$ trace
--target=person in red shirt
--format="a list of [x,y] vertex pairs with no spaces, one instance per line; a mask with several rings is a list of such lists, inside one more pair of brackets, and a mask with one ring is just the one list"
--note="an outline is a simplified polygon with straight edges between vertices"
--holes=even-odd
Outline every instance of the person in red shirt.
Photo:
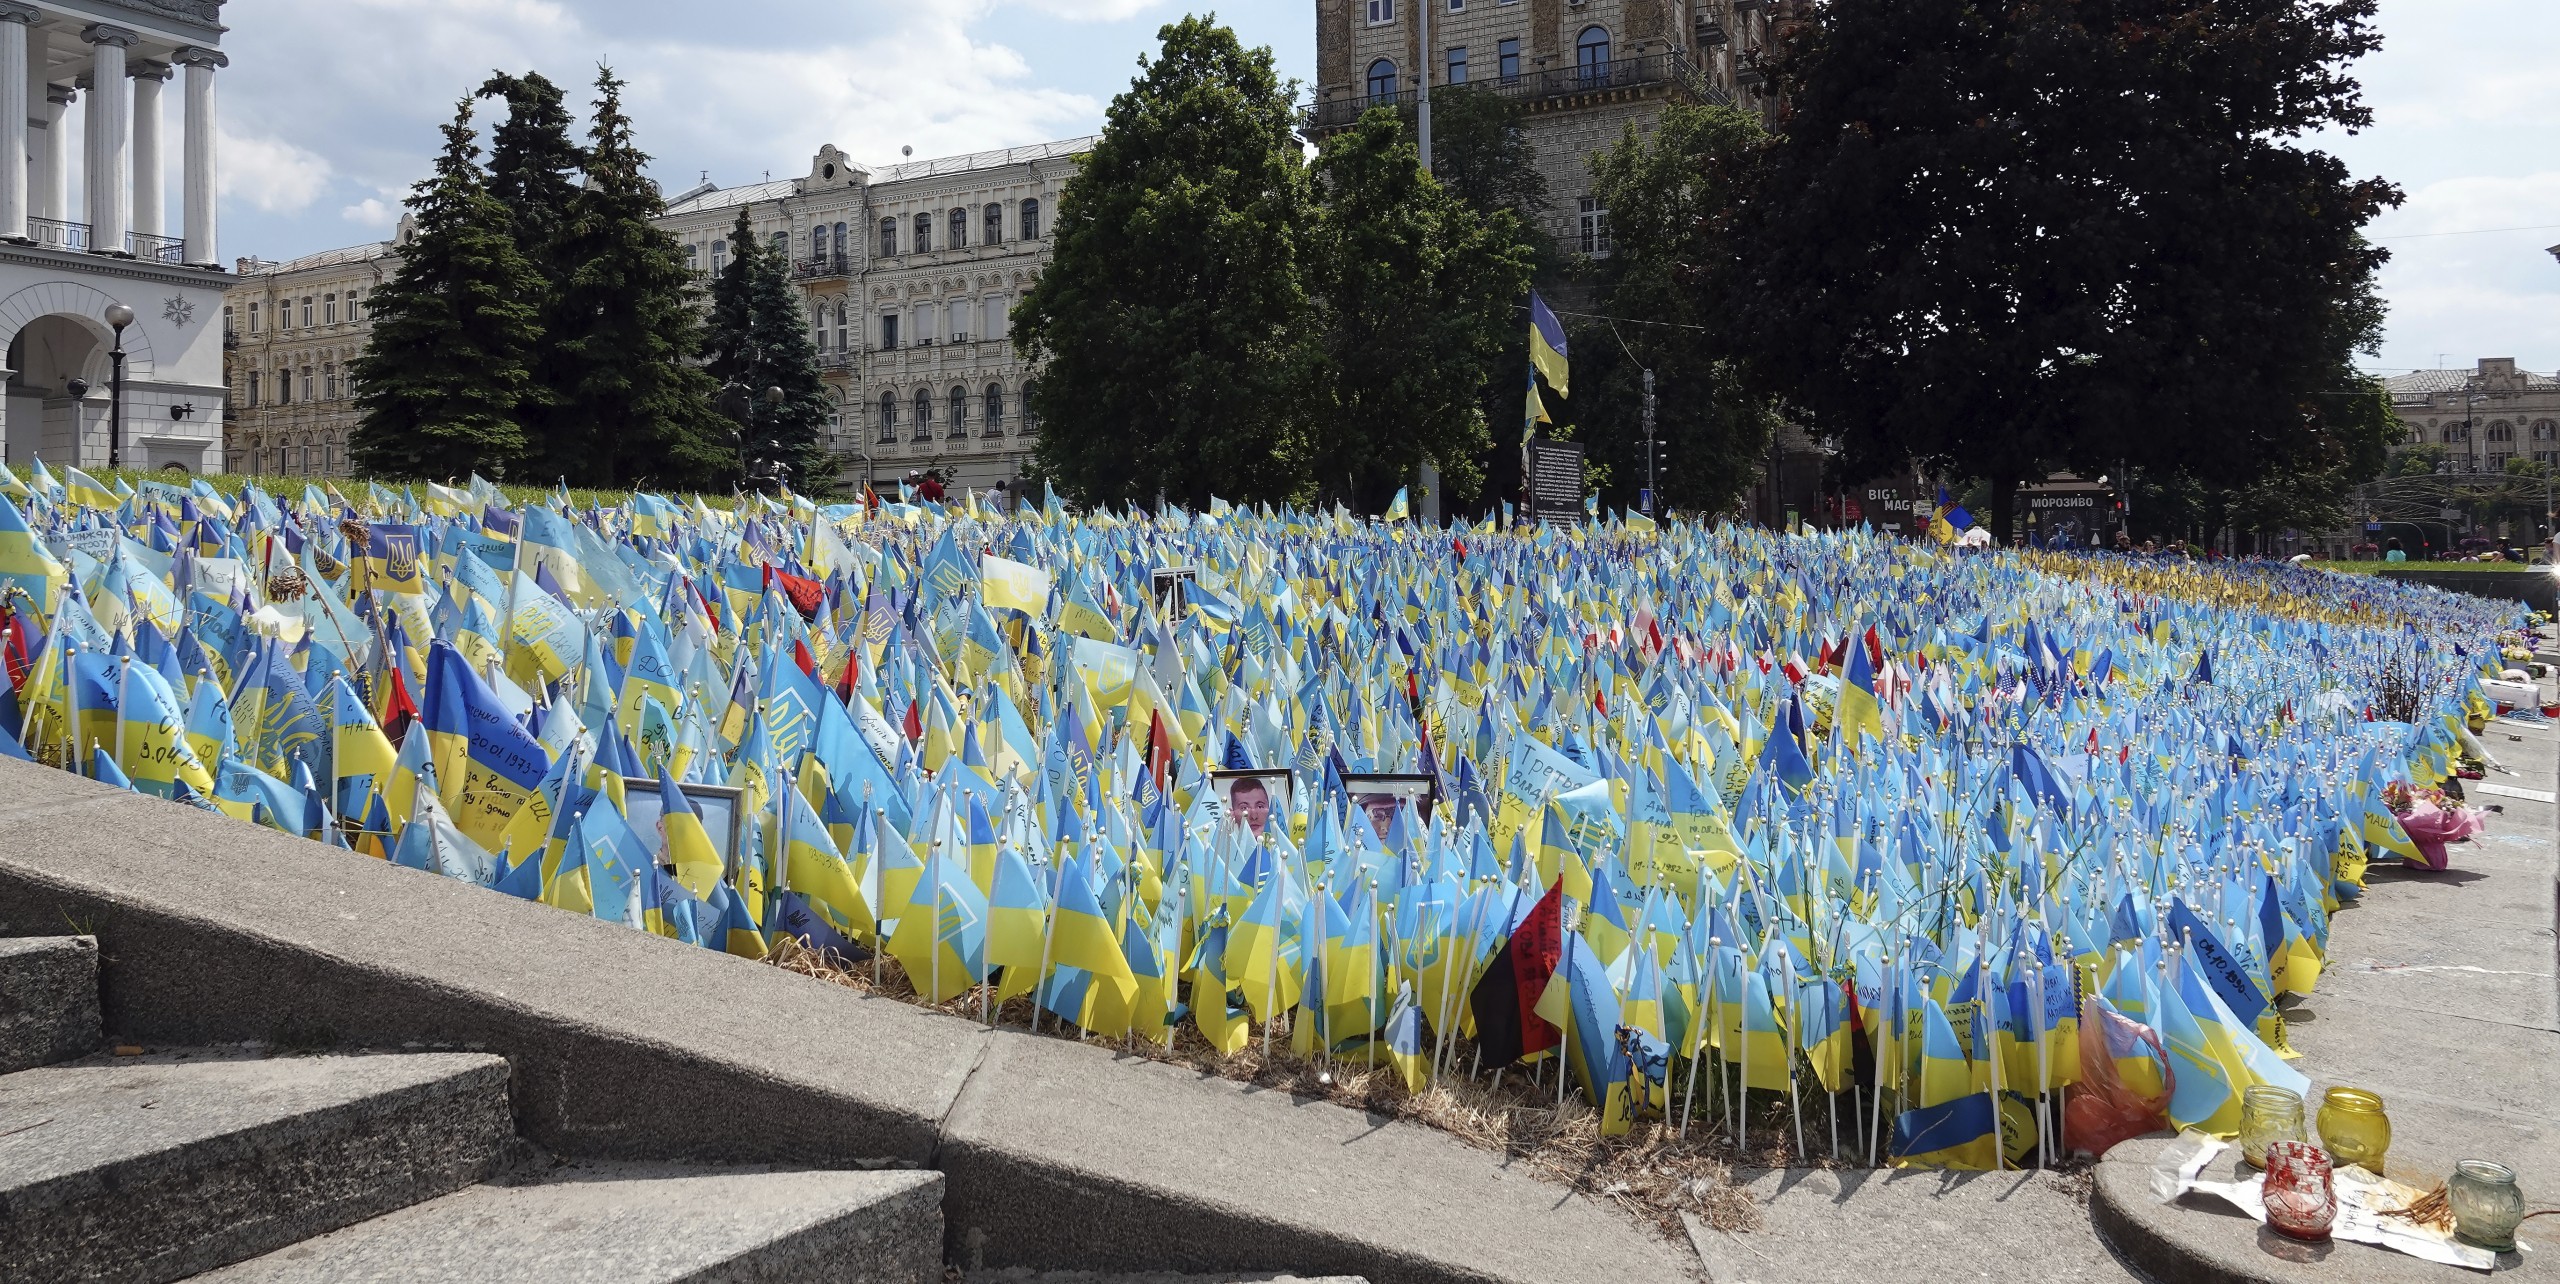
[[938,473],[928,469],[918,487],[919,498],[940,504],[945,498],[946,492]]

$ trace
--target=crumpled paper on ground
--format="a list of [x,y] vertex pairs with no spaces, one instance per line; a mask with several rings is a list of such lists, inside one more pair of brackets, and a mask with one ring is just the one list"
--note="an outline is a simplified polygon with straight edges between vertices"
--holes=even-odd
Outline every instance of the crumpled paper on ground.
[[[2383,1216],[2382,1210],[2404,1207],[2425,1193],[2354,1166],[2335,1169],[2332,1181],[2338,1207],[2331,1233],[2333,1239],[2376,1245],[2436,1263],[2487,1272],[2495,1269],[2497,1254],[2454,1239],[2450,1231],[2441,1231],[2400,1218]],[[2230,1203],[2263,1225],[2267,1220],[2263,1196],[2264,1174],[2252,1172],[2238,1182],[2204,1179],[2202,1172],[2230,1143],[2189,1133],[2181,1140],[2196,1145],[2196,1152],[2171,1168],[2156,1168],[2153,1173],[2153,1191],[2165,1204],[2189,1192],[2211,1195]]]

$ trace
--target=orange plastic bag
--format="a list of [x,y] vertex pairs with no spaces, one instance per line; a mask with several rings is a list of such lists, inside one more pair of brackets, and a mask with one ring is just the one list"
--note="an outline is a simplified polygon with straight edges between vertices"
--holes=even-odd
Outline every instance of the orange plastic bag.
[[[2073,1148],[2101,1157],[2120,1141],[2168,1127],[2165,1111],[2175,1091],[2174,1069],[2156,1032],[2118,1013],[2094,994],[2084,1000],[2080,1023],[2080,1082],[2069,1090],[2064,1109],[2067,1136]],[[2146,1051],[2159,1061],[2164,1087],[2159,1096],[2146,1096],[2127,1086],[2116,1066],[2118,1058],[2128,1058]]]

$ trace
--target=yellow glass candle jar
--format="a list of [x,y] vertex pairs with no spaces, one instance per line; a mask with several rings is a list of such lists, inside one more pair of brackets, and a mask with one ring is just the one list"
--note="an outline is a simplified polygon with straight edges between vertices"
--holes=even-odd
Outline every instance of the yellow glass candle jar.
[[2334,1087],[2326,1091],[2316,1120],[2323,1144],[2338,1166],[2357,1165],[2378,1175],[2384,1172],[2385,1157],[2391,1138],[2391,1126],[2381,1098],[2375,1093],[2357,1088]]

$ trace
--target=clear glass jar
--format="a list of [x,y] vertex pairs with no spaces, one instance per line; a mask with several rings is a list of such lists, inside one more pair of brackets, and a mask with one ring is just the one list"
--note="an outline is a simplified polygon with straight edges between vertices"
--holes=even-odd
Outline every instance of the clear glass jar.
[[2266,1146],[2275,1141],[2308,1141],[2305,1125],[2305,1103],[2299,1095],[2288,1089],[2271,1085],[2253,1085],[2243,1091],[2239,1139],[2244,1159],[2250,1166],[2263,1170],[2266,1165]]
[[2456,1222],[2456,1237],[2467,1243],[2496,1252],[2510,1252],[2516,1249],[2515,1234],[2524,1213],[2524,1201],[2513,1168],[2486,1160],[2462,1160],[2448,1181],[2447,1194]]
[[2325,1093],[2317,1118],[2321,1140],[2336,1166],[2357,1165],[2377,1175],[2383,1174],[2385,1158],[2391,1138],[2391,1126],[2381,1097],[2367,1090],[2335,1086]]

